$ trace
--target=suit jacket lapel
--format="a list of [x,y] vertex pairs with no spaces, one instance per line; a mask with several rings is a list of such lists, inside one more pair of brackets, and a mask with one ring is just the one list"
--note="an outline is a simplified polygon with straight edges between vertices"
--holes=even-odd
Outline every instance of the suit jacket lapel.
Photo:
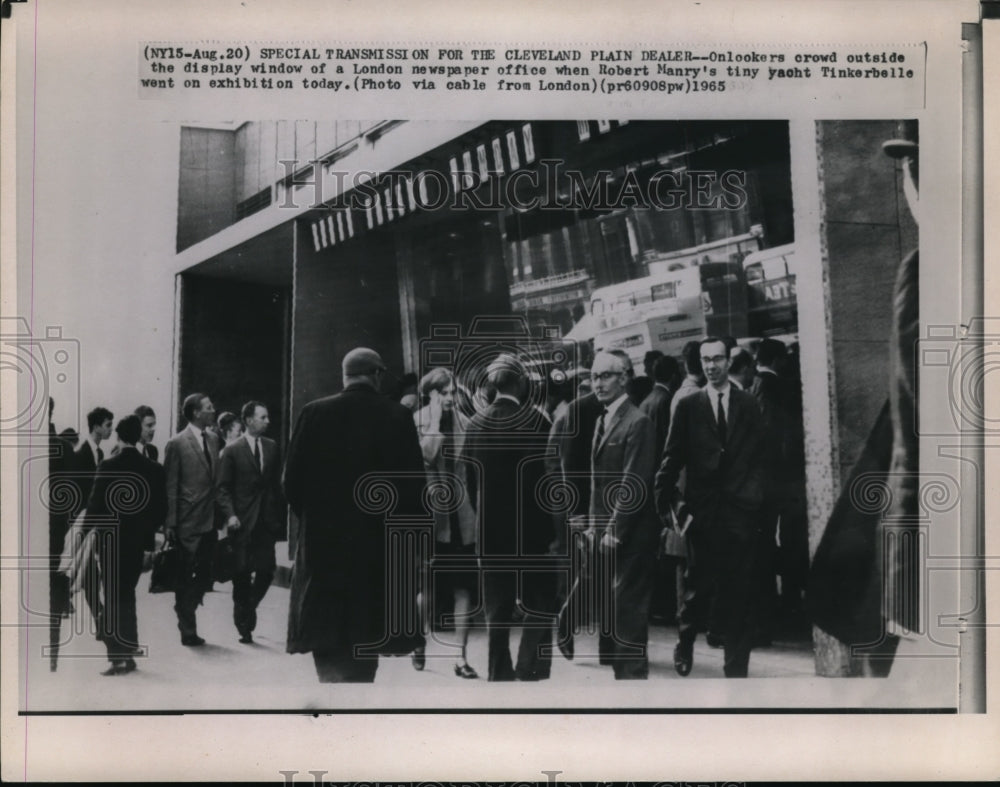
[[276,461],[277,448],[276,444],[263,438],[259,438],[261,441],[261,446],[262,456],[265,463],[265,468],[271,469]]
[[631,406],[630,402],[626,400],[619,405],[609,423],[606,423],[603,435],[601,441],[594,452],[595,457],[599,455],[614,429],[617,427],[623,417],[626,408]]
[[727,415],[727,443],[732,443],[736,428],[740,423],[742,418],[744,401],[742,397],[738,395],[736,389],[731,389],[730,394],[729,411]]
[[[213,469],[213,465],[209,464],[202,443],[191,430],[185,428],[186,435],[196,454],[202,463],[206,465],[207,469],[211,472]],[[206,434],[206,444],[208,442]]]
[[[714,389],[707,385],[702,391],[701,399],[707,421],[712,427],[714,433],[718,438],[719,434],[719,426],[717,414],[718,401],[717,396],[714,396]],[[729,436],[729,427],[732,421],[731,414],[733,397],[731,388],[730,395],[730,413],[727,417],[727,444]]]
[[[261,471],[250,445],[249,441],[241,437],[241,441],[243,444],[243,448],[245,456],[258,475],[261,475]],[[263,444],[260,438],[257,438],[258,443],[261,447],[262,457],[266,463],[268,457],[263,457]]]

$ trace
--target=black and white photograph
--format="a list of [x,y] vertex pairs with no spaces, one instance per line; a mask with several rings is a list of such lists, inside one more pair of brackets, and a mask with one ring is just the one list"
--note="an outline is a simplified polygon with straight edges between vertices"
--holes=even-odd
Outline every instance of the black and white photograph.
[[[741,775],[736,750],[705,770],[708,727],[731,740],[801,732],[821,751],[823,738],[878,723],[902,737],[987,713],[989,550],[990,349],[997,324],[984,300],[981,108],[981,36],[956,7],[936,33],[927,3],[884,46],[859,39],[859,21],[809,41],[707,36],[702,15],[689,41],[628,21],[613,33],[504,30],[486,13],[466,33],[421,18],[405,36],[345,5],[345,31],[308,30],[308,2],[271,30],[255,8],[231,29],[213,15],[205,33],[141,4],[125,14],[137,27],[106,32],[106,52],[78,42],[60,1],[9,4],[17,51],[4,57],[8,114],[3,196],[17,196],[4,239],[3,372],[4,725],[21,726],[12,778],[133,778],[88,757],[92,733],[75,732],[66,766],[36,761],[59,725],[109,724],[168,747],[232,722],[218,742],[202,738],[204,772],[188,756],[156,779],[220,778],[237,728],[250,740],[310,719],[315,737],[358,735],[355,746],[336,750],[270,749],[238,773],[295,782],[332,763],[329,778],[390,778],[412,760],[432,774],[467,777],[476,752],[532,752],[500,775],[573,777],[622,775],[590,742],[628,738],[629,776],[664,778],[670,764],[631,733],[646,724],[690,741],[681,774]],[[872,738],[858,756],[811,777],[859,777],[877,756]],[[376,752],[409,722],[401,761],[380,771]],[[806,751],[770,777],[810,774]],[[967,746],[990,734],[979,724]]]

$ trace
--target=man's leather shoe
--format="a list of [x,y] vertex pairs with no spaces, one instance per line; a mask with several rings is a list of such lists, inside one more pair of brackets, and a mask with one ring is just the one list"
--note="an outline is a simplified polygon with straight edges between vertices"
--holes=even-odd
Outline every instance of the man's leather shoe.
[[693,664],[693,643],[679,641],[674,649],[673,657],[674,668],[679,675],[684,677],[690,674]]
[[243,644],[253,644],[254,641],[251,633],[247,632],[242,634],[239,639],[239,642]]
[[479,677],[477,672],[472,667],[466,663],[454,665],[454,671],[455,675],[464,679],[475,679]]
[[424,669],[426,660],[424,647],[419,648],[415,649],[411,655],[411,662],[414,669],[421,672]]
[[724,647],[724,638],[720,635],[710,631],[706,635],[706,642],[710,647],[716,649]]
[[182,645],[194,647],[204,645],[206,640],[197,635],[184,635],[181,639]]
[[113,676],[127,674],[135,669],[135,665],[133,661],[130,668],[127,660],[117,660],[112,662],[110,667],[100,673],[103,676]]

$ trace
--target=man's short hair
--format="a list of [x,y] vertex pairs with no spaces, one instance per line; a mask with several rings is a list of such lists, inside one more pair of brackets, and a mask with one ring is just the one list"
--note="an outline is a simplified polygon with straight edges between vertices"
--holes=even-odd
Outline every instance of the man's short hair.
[[191,422],[196,412],[200,410],[202,406],[202,401],[208,396],[202,393],[192,393],[185,398],[183,402],[182,409],[183,415],[186,421]]
[[241,420],[245,423],[255,415],[257,407],[261,407],[267,410],[267,406],[262,402],[255,400],[250,400],[241,407]]
[[617,348],[616,349],[606,350],[605,352],[618,358],[623,362],[623,370],[629,375],[633,374],[633,365],[631,359],[625,351]]
[[148,417],[155,417],[155,412],[149,405],[140,405],[134,410],[134,414],[140,419],[140,421]]
[[701,348],[705,345],[711,343],[722,343],[726,349],[727,358],[731,349],[731,348],[726,342],[724,338],[716,336],[707,336],[700,340],[698,344],[699,358],[700,356]]
[[700,342],[693,340],[685,344],[682,353],[687,375],[700,376],[703,372],[700,357]]
[[96,407],[87,414],[88,430],[92,431],[95,427],[103,424],[107,421],[113,418],[113,413],[104,407]]
[[369,348],[363,347],[357,347],[348,352],[342,360],[342,376],[347,377],[371,377],[380,371],[385,372],[387,369],[379,353]]
[[419,382],[419,391],[422,396],[426,397],[430,395],[431,391],[442,391],[452,383],[454,379],[454,375],[445,367],[435,367],[422,377]]
[[217,422],[220,435],[224,438],[234,423],[238,423],[239,419],[234,413],[228,411],[221,414],[218,418]]
[[398,400],[407,395],[408,395],[408,389],[412,389],[411,393],[419,391],[419,378],[414,372],[405,372],[398,380],[394,397]]
[[753,357],[747,349],[743,348],[739,348],[730,355],[730,366],[729,371],[731,375],[739,374],[748,369],[752,368],[754,361]]
[[491,362],[487,368],[486,380],[499,391],[510,393],[517,389],[521,384],[522,380],[526,378],[526,374],[523,364],[513,355],[508,352],[499,356]]
[[122,418],[116,426],[116,434],[121,441],[130,445],[135,445],[141,437],[142,430],[141,419],[137,414],[131,414]]
[[679,365],[677,359],[671,356],[666,355],[657,359],[653,366],[652,374],[654,381],[665,384],[669,382],[679,374]]
[[787,349],[783,342],[775,339],[765,338],[759,345],[757,351],[757,362],[766,366],[773,366],[776,361],[783,358],[787,355]]

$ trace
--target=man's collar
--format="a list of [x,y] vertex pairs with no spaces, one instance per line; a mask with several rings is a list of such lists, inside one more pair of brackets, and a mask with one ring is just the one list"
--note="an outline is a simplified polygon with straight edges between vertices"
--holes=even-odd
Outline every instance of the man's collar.
[[521,403],[517,398],[512,395],[505,393],[497,393],[494,399],[494,403],[498,402],[499,400],[504,399],[508,400],[512,402],[520,408]]
[[706,386],[706,389],[712,397],[717,399],[720,393],[727,397],[734,386],[731,384],[731,380],[727,378],[725,386],[720,389],[718,389],[710,384]]
[[654,388],[657,387],[663,388],[665,390],[669,391],[671,390],[669,386],[665,383],[658,381],[654,383]]
[[758,365],[757,370],[758,373],[763,374],[765,373],[777,376],[777,372],[773,369],[766,366],[762,366]]
[[627,393],[623,393],[609,404],[605,406],[606,420],[610,420],[621,406],[624,401],[628,398]]
[[192,432],[196,438],[201,439],[202,434],[204,430],[197,426],[193,422],[189,422],[188,427]]

